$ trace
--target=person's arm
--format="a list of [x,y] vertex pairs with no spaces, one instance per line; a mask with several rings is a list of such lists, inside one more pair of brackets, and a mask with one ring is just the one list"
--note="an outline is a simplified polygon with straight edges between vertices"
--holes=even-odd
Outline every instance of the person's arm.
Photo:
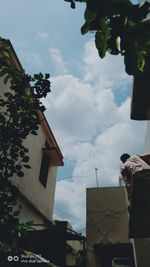
[[123,164],[123,166],[121,168],[121,172],[123,179],[125,183],[125,185],[127,192],[128,196],[128,200],[130,201],[131,195],[131,174],[130,174],[126,165],[127,164]]
[[121,166],[120,171],[123,177],[126,176],[128,176],[128,170],[125,163]]

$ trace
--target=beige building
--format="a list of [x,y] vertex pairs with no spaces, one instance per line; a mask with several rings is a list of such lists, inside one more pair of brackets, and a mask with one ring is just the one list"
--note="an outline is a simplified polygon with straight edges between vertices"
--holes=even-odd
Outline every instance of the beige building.
[[86,238],[80,234],[79,234],[73,230],[71,225],[72,224],[68,223],[67,228],[67,233],[68,239],[66,242],[66,255],[65,259],[66,263],[66,266],[72,266],[85,267],[85,242]]
[[41,114],[41,124],[39,128],[37,136],[29,136],[25,142],[25,147],[29,148],[30,164],[32,168],[24,170],[25,176],[22,178],[15,177],[14,182],[17,186],[21,194],[20,193],[19,203],[22,207],[21,212],[21,220],[24,221],[29,220],[33,220],[35,224],[45,224],[46,220],[52,221],[53,215],[53,210],[55,190],[56,182],[57,170],[58,166],[63,166],[63,160],[61,152],[58,146],[51,130],[43,114]]
[[[55,189],[57,172],[57,168],[60,166],[63,166],[63,158],[62,154],[51,129],[43,113],[40,110],[39,113],[40,125],[38,131],[38,135],[32,135],[28,136],[24,143],[25,147],[29,148],[29,155],[30,159],[29,164],[31,167],[31,169],[24,169],[24,178],[13,177],[13,183],[16,185],[20,192],[18,200],[18,204],[21,208],[20,219],[22,222],[27,221],[32,221],[36,224],[42,225],[45,224],[53,219],[53,210]],[[13,66],[19,69],[23,69],[22,68],[21,64],[12,46],[11,42],[7,39],[7,43],[10,48],[10,61]],[[9,81],[6,85],[1,77],[0,81],[1,93],[9,90]]]
[[[126,203],[126,193],[124,187],[110,187],[108,188],[88,188],[87,191],[87,234],[87,266],[93,267],[97,267],[126,266],[134,266],[134,259],[133,254],[132,245],[128,237],[128,211]],[[122,263],[122,265],[114,265],[116,260],[120,260]],[[123,265],[124,261],[128,262],[128,265]]]

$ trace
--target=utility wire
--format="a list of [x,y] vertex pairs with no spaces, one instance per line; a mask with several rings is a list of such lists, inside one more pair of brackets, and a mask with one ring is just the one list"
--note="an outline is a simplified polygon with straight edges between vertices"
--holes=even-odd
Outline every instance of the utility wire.
[[78,229],[75,230],[78,232],[82,232],[87,229],[86,228],[85,226],[84,228]]
[[93,175],[94,174],[89,174],[85,175],[74,175],[66,177],[57,178],[58,180],[69,179],[75,177],[85,177]]
[[54,211],[56,211],[57,214],[57,212],[64,216],[72,217],[74,219],[82,221],[84,220],[81,220],[81,218],[76,217],[68,213],[61,210],[56,207],[55,206]]
[[[57,178],[57,180],[69,179],[75,177],[86,177],[94,175],[94,171],[93,173],[84,175],[75,175],[63,177]],[[112,175],[112,172],[114,172],[114,169],[110,169],[112,168],[109,169],[106,171],[103,170],[103,174],[108,175]],[[116,172],[119,173],[119,172],[120,171]]]

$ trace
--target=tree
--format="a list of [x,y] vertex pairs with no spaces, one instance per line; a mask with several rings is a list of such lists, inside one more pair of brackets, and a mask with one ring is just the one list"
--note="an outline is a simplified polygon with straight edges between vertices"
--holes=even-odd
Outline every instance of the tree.
[[25,147],[23,143],[27,136],[31,134],[36,135],[40,123],[39,118],[39,112],[45,110],[45,108],[40,100],[42,97],[46,97],[47,93],[50,92],[50,87],[49,74],[44,75],[40,73],[33,76],[27,75],[23,69],[20,70],[14,67],[10,62],[10,48],[7,41],[1,38],[0,39],[0,76],[5,84],[10,83],[9,91],[3,93],[1,90],[0,103],[0,241],[1,249],[5,251],[16,245],[16,241],[30,226],[32,222],[20,223],[18,218],[19,212],[15,207],[17,200],[18,189],[12,184],[11,179],[15,174],[18,177],[24,177],[24,168],[31,168],[29,164],[29,156],[28,154],[29,150]]
[[146,75],[149,73],[150,63],[150,20],[146,19],[147,15],[150,11],[150,3],[146,2],[139,4],[134,4],[129,0],[63,0],[71,3],[71,7],[75,9],[75,2],[86,2],[86,7],[84,15],[85,22],[81,29],[81,33],[84,34],[91,31],[95,33],[95,45],[101,58],[105,57],[106,52],[115,55],[121,54],[124,58],[126,72],[130,75],[136,76],[142,73]]

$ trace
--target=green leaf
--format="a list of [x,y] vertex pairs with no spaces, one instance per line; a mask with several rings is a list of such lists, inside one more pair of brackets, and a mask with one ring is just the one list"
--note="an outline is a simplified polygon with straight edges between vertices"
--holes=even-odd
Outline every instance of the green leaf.
[[29,160],[29,156],[24,156],[26,157],[23,157],[22,161],[24,162],[28,162]]
[[21,170],[22,166],[21,165],[17,165],[15,166],[17,170]]
[[17,174],[18,177],[23,177],[24,175],[25,174],[21,171],[17,172]]
[[19,212],[21,211],[18,210],[14,211],[13,215],[16,217],[17,216],[21,213]]
[[143,51],[141,51],[138,55],[138,68],[142,73],[144,71],[145,61],[146,53]]
[[81,32],[83,35],[87,33],[90,29],[89,25],[90,24],[86,23],[81,27]]
[[0,77],[4,77],[3,76],[8,74],[8,70],[6,68],[2,68],[0,71]]
[[71,1],[71,8],[74,9],[75,9],[75,2],[73,1]]
[[36,135],[38,135],[36,131],[33,130],[32,129],[31,134]]
[[26,153],[29,152],[29,149],[28,149],[24,147],[24,150]]
[[11,75],[7,74],[4,79],[4,83],[6,84],[10,78],[10,76]]
[[110,54],[114,55],[118,55],[120,52],[120,48],[117,37],[116,39],[112,39],[111,37],[109,44],[110,44],[110,49],[109,50]]
[[31,166],[26,164],[23,166],[28,169],[31,169]]
[[45,79],[49,79],[50,78],[50,74],[46,73],[45,75]]
[[29,221],[27,222],[26,223],[27,226],[32,226],[34,222],[35,221]]
[[86,8],[84,15],[85,19],[87,23],[90,22],[95,19],[97,13],[97,9],[92,9]]
[[108,47],[108,42],[111,36],[111,33],[109,25],[107,23],[105,18],[103,17],[101,17],[100,22],[100,29],[102,30],[97,31],[95,37],[95,43],[97,50],[98,48],[99,56],[102,58],[104,58],[105,55],[108,50],[109,46]]
[[8,92],[7,92],[3,94],[5,95],[3,96],[7,97],[12,96],[12,94]]
[[2,56],[8,58],[9,58],[9,53],[5,50],[6,51],[3,50],[2,52]]

